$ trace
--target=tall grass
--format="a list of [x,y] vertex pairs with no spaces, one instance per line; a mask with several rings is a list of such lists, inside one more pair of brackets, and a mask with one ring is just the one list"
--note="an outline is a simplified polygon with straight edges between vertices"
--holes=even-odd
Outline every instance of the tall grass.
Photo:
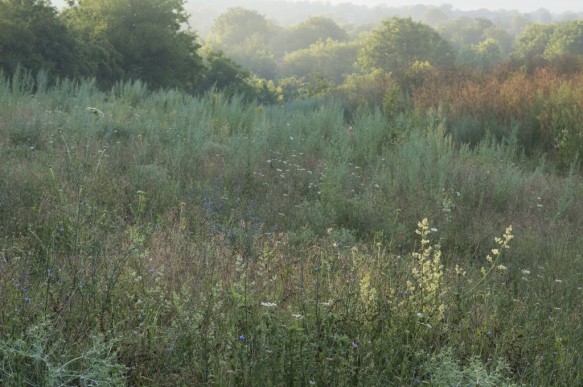
[[347,123],[341,104],[331,99],[267,107],[212,92],[196,99],[173,91],[148,92],[142,83],[118,84],[108,93],[98,91],[91,82],[62,82],[50,88],[31,88],[26,77],[0,81],[0,295],[0,384],[92,384],[167,385],[204,384],[407,385],[423,383],[558,384],[581,385],[583,339],[580,328],[582,187],[576,162],[567,176],[550,174],[544,161],[526,159],[515,141],[501,142],[490,136],[468,147],[452,141],[447,122],[411,112],[387,115],[374,108],[362,109]]

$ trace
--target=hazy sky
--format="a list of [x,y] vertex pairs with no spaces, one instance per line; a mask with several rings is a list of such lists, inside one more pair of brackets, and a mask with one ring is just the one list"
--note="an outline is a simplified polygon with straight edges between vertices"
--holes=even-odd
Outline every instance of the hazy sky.
[[[552,1],[534,0],[431,0],[358,0],[309,0],[312,2],[328,2],[333,4],[346,3],[352,3],[373,6],[373,5],[384,4],[388,6],[403,6],[421,4],[433,5],[450,4],[455,8],[464,10],[473,9],[485,8],[493,10],[502,9],[517,9],[524,12],[533,11],[541,8],[545,8],[554,13],[559,13],[567,11],[583,12],[583,0],[556,0]],[[59,7],[64,6],[66,0],[53,0],[52,3]],[[190,4],[196,4],[196,0],[186,0]],[[244,7],[246,2],[242,0],[239,3]],[[305,0],[295,0],[298,1],[307,1]]]
[[464,10],[473,9],[485,8],[493,10],[502,9],[517,9],[521,11],[534,11],[541,8],[545,8],[552,12],[563,12],[568,10],[578,12],[583,11],[583,0],[556,0],[552,1],[534,0],[516,0],[512,1],[506,0],[414,0],[410,1],[404,0],[392,0],[388,1],[376,0],[325,0],[328,2],[336,4],[340,3],[351,2],[357,4],[370,5],[385,4],[389,6],[397,6],[421,4],[433,5],[450,4],[455,8]]

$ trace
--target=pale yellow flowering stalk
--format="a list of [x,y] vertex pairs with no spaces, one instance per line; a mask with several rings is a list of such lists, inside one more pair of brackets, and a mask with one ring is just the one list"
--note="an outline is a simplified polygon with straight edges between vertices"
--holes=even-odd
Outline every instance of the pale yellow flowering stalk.
[[361,302],[362,302],[366,310],[373,310],[377,300],[377,291],[375,287],[371,283],[371,277],[370,273],[365,273],[362,277],[359,283],[360,293]]
[[[499,248],[495,248],[491,249],[490,254],[487,254],[486,259],[490,267],[481,267],[480,271],[483,277],[468,291],[470,292],[474,290],[480,283],[484,281],[493,270],[497,270],[502,272],[507,270],[506,266],[497,262],[501,255],[501,250],[510,248],[509,242],[513,239],[512,231],[512,227],[511,225],[506,228],[505,232],[501,238],[495,237],[494,239]],[[467,283],[471,284],[472,282],[469,278]]]
[[421,236],[421,245],[419,251],[411,253],[415,261],[412,271],[413,281],[407,281],[408,290],[411,298],[418,312],[422,313],[435,321],[439,321],[443,319],[445,310],[445,305],[442,300],[443,282],[443,266],[441,263],[441,252],[438,248],[431,246],[428,237],[431,231],[427,217],[418,223],[418,228],[415,232]]
[[[490,269],[481,268],[481,271],[484,278],[495,268],[501,271],[507,270],[506,266],[500,264],[496,265],[496,261],[500,258],[501,252],[502,251],[498,248],[491,249],[491,254],[486,255],[486,260],[490,265]],[[509,241],[513,239],[512,231],[512,227],[510,224],[506,229],[504,234],[502,238],[496,237],[494,238],[495,242],[499,245],[501,249],[510,249]]]

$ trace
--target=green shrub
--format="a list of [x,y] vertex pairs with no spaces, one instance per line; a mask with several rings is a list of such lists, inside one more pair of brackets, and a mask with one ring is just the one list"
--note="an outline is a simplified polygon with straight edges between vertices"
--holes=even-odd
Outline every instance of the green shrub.
[[478,357],[472,357],[466,365],[462,366],[454,354],[452,348],[444,348],[438,354],[432,355],[430,359],[422,366],[428,375],[427,380],[431,385],[442,386],[468,386],[472,385],[487,386],[515,386],[504,375],[509,367],[502,361],[497,362],[491,371]]
[[73,385],[84,386],[100,385],[107,386],[119,386],[125,383],[125,367],[117,362],[114,342],[107,342],[103,336],[96,335],[91,338],[91,342],[83,343],[86,348],[69,348],[67,343],[63,338],[56,336],[53,324],[49,322],[43,322],[28,327],[22,337],[0,341],[0,381],[5,386],[33,385],[54,386],[69,386]]

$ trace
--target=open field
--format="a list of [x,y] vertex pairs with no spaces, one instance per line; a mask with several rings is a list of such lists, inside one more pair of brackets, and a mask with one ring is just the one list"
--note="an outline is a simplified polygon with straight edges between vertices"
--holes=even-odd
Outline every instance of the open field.
[[[89,82],[78,84],[65,81],[47,90],[24,75],[0,82],[0,384],[7,385],[364,385],[582,385],[583,187],[577,161],[561,154],[561,171],[534,155],[525,156],[514,139],[483,135],[471,147],[454,140],[446,118],[409,109],[388,115],[377,109],[357,109],[347,121],[343,103],[328,96],[266,107],[211,91],[198,99],[175,91],[149,92],[140,82],[119,84],[106,94]],[[418,104],[429,109],[428,96],[419,95]]]

